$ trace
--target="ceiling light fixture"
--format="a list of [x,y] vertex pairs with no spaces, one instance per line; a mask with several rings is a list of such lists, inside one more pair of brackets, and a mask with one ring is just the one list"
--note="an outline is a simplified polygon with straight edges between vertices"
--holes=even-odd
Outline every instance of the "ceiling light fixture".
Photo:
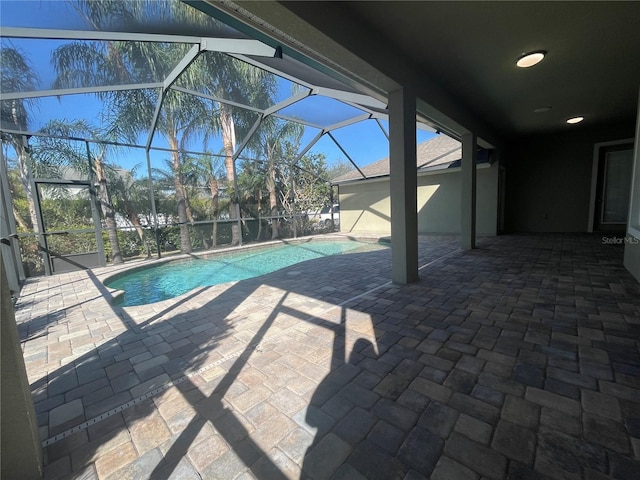
[[540,62],[544,59],[547,52],[545,51],[537,51],[524,54],[518,58],[516,64],[518,67],[525,68],[532,67]]
[[566,122],[569,124],[576,124],[582,122],[584,119],[585,118],[581,116],[578,116],[567,119]]
[[534,109],[534,113],[544,113],[550,111],[552,107],[547,106],[545,107],[541,107]]

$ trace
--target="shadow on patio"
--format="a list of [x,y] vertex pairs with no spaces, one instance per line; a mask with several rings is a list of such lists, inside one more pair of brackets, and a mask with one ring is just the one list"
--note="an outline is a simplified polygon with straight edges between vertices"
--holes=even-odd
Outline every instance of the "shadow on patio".
[[[156,312],[147,307],[113,308],[124,324],[114,336],[33,384],[36,406],[48,437],[109,412],[108,417],[47,446],[47,478],[268,478],[506,478],[585,478],[598,473],[620,479],[638,476],[640,452],[640,287],[620,265],[621,248],[600,245],[595,237],[586,235],[542,235],[485,238],[476,252],[458,252],[422,270],[420,283],[398,287],[386,282],[390,252],[384,251],[315,260],[228,287],[210,287],[190,294]],[[419,263],[425,264],[457,250],[454,238],[422,238]],[[96,336],[114,314],[102,299],[98,306],[84,305],[82,317]],[[49,346],[87,337],[71,331],[62,340],[49,326]]]
[[[271,296],[258,294],[258,300],[253,300],[252,310],[260,306],[259,321],[247,319],[245,314],[233,314],[234,310],[268,283],[275,289],[279,282],[265,282],[269,276],[242,282],[230,287],[212,287],[218,294],[212,301],[208,289],[200,289],[176,301],[170,301],[168,307],[150,316],[138,309],[135,320],[125,309],[109,306],[108,316],[122,321],[122,332],[63,366],[32,383],[39,419],[48,440],[47,456],[53,470],[68,471],[68,460],[72,461],[71,468],[76,471],[115,442],[123,428],[129,427],[138,420],[158,413],[152,400],[140,399],[151,392],[157,395],[156,402],[176,391],[162,392],[157,391],[172,381],[185,395],[197,413],[190,427],[182,431],[158,468],[172,471],[171,459],[180,459],[202,427],[201,417],[212,421],[234,452],[248,452],[252,457],[243,459],[249,465],[260,450],[251,440],[242,426],[220,401],[224,395],[233,396],[233,385],[252,353],[264,369],[272,359],[259,360],[260,353],[253,353],[272,325],[278,333],[290,329],[297,319],[308,317],[308,313],[283,305],[289,295],[286,290],[277,292],[282,304],[268,307]],[[85,327],[93,321],[87,318],[94,309],[82,301],[21,323],[20,328],[29,340],[47,330],[51,333],[66,314],[83,304],[85,313],[74,318]],[[323,259],[306,266],[312,271],[322,271],[313,275],[315,281],[305,287],[311,295],[347,297],[352,281],[347,274],[342,281],[332,281]],[[93,335],[79,335],[72,331],[65,334],[56,333],[48,341],[75,342],[81,350],[83,341],[97,341]],[[87,272],[89,282],[82,282],[74,288],[82,290],[89,284],[107,299],[111,296],[91,272]],[[297,265],[282,277],[293,279],[285,289],[299,285],[298,276],[306,274]],[[244,324],[239,330],[238,336],[221,345],[238,320]],[[213,390],[209,396],[202,395],[194,382]],[[235,387],[236,395],[248,388],[239,382]],[[375,262],[374,269],[381,269],[388,259]],[[97,310],[103,314],[108,302],[103,300]],[[300,300],[308,306],[313,296],[306,296]],[[322,303],[322,310],[330,308],[332,303]],[[189,304],[184,312],[179,312],[179,306]],[[167,440],[161,435],[150,441]],[[139,452],[148,446],[135,445]],[[250,339],[249,335],[255,327],[255,336]],[[206,372],[195,373],[206,365]],[[253,374],[265,376],[253,368]],[[164,475],[157,471],[154,478]],[[194,306],[193,300],[203,302]],[[203,376],[213,381],[207,383]]]

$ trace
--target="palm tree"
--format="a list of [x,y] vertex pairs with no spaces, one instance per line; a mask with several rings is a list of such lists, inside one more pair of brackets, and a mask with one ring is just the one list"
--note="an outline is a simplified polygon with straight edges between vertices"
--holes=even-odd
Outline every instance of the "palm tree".
[[[31,231],[31,228],[25,215],[25,206],[27,215],[28,213],[28,205],[25,191],[22,186],[18,169],[10,167],[10,161],[8,161],[7,170],[9,190],[12,200],[12,208],[14,217],[18,227],[18,231],[25,233]],[[6,144],[3,147],[2,157],[0,157],[0,162],[8,158]]]
[[302,125],[294,122],[284,122],[272,117],[264,119],[259,130],[252,140],[250,146],[251,150],[255,151],[259,156],[265,159],[266,165],[266,185],[269,195],[269,204],[272,228],[272,239],[278,238],[279,234],[277,214],[278,214],[278,192],[277,194],[279,164],[286,160],[287,145],[294,145],[299,146],[303,130]]
[[[22,52],[12,47],[2,47],[0,51],[1,81],[3,91],[12,92],[22,92],[35,90],[39,83],[38,76]],[[34,232],[38,232],[38,224],[34,196],[31,186],[31,179],[35,172],[26,138],[22,135],[10,133],[2,133],[1,142],[10,146],[16,153],[20,181],[25,192],[27,199],[32,228]],[[2,100],[1,105],[1,126],[9,130],[27,131],[30,120],[29,110],[34,107],[33,100]],[[40,165],[41,169],[47,165]]]
[[264,162],[257,160],[248,160],[243,162],[241,170],[238,179],[239,186],[245,193],[245,200],[252,198],[256,203],[256,212],[251,212],[252,216],[257,214],[258,222],[258,230],[256,236],[256,240],[260,240],[262,235],[263,198],[263,189],[266,177],[265,173]]
[[[181,60],[187,52],[189,47],[181,44],[132,42],[111,42],[107,44],[95,42],[73,42],[58,48],[54,53],[53,59],[58,76],[54,84],[55,88],[86,86],[88,81],[92,85],[140,81],[143,77],[165,78],[171,68]],[[160,95],[162,95],[162,107],[155,128],[166,140],[172,152],[172,170],[181,172],[181,157],[180,152],[188,141],[190,133],[194,131],[193,125],[204,116],[205,108],[203,101],[196,97],[173,91],[160,93],[141,90],[127,90],[96,93],[104,102],[107,126],[106,133],[108,138],[135,142],[139,134],[148,132]],[[174,175],[174,184],[180,228],[181,249],[185,254],[192,250],[187,222],[192,221],[185,189],[181,175]]]
[[[181,236],[183,224],[187,221],[193,223],[195,220],[191,208],[190,197],[197,181],[197,173],[194,172],[193,159],[188,155],[179,154],[179,152],[172,152],[171,158],[164,160],[165,168],[156,167],[152,169],[155,178],[163,188],[168,189],[173,187],[175,192],[175,199],[178,211],[179,217],[178,221],[181,225]],[[181,219],[180,215],[182,208],[184,212],[184,219]],[[179,160],[180,161],[176,162],[176,153]],[[176,186],[180,185],[180,191]],[[191,241],[189,236],[189,242]]]
[[139,206],[145,204],[149,205],[148,190],[147,186],[136,180],[136,171],[139,165],[135,165],[130,171],[121,171],[117,172],[113,169],[109,169],[109,181],[114,200],[114,208],[122,214],[130,223],[134,228],[141,242],[145,248],[147,258],[151,257],[151,251],[143,230],[140,214]]
[[220,212],[220,199],[219,194],[220,188],[218,180],[219,176],[219,168],[216,161],[218,157],[209,157],[209,158],[205,166],[205,173],[211,197],[212,205],[211,214],[213,222],[212,233],[212,243],[211,247],[213,248],[217,246],[217,234],[218,220]]
[[[41,130],[41,132],[52,136],[39,138],[34,154],[40,160],[59,157],[58,163],[66,165],[89,177],[89,169],[93,170],[98,186],[97,196],[104,219],[111,250],[113,264],[119,264],[123,263],[120,245],[117,234],[116,213],[112,202],[108,184],[108,171],[111,167],[106,163],[107,145],[104,143],[100,143],[101,137],[99,130],[89,124],[85,120],[59,121],[49,121]],[[60,139],[63,137],[72,137],[89,138],[99,141],[92,144],[94,149],[74,146],[70,141]]]
[[[264,109],[270,105],[277,86],[274,76],[265,71],[222,53],[214,52],[206,52],[192,64],[179,81],[182,86],[217,98],[231,100]],[[209,126],[220,131],[223,145],[226,179],[229,189],[233,191],[230,210],[240,216],[239,194],[236,190],[237,181],[234,154],[236,150],[236,139],[245,135],[256,120],[255,113],[221,102],[215,102],[215,108],[209,116]],[[206,15],[178,0],[172,0],[165,3],[167,10],[156,9],[155,14],[161,17],[167,13],[182,25],[186,25],[206,33],[214,29],[227,28],[216,20]],[[231,245],[237,245],[240,241],[241,232],[237,223],[233,223]],[[205,142],[210,136],[210,131],[205,130],[203,135]]]
[[[58,74],[57,86],[61,87],[131,83],[164,78],[186,53],[189,47],[184,45],[134,42],[76,42],[57,50],[54,59]],[[236,145],[237,128],[246,131],[256,118],[254,114],[218,101],[216,114],[207,110],[202,101],[192,96],[170,91],[164,97],[162,114],[156,129],[163,134],[173,152],[174,171],[179,171],[181,159],[178,151],[194,133],[207,125],[221,131],[225,156],[226,177],[230,186],[236,183],[234,156]],[[267,107],[276,87],[274,75],[226,55],[214,52],[204,52],[177,81],[182,86],[220,98],[241,100],[259,108]],[[115,2],[107,0],[80,0],[73,3],[79,11],[96,29],[106,29],[118,22],[143,27],[151,20],[163,21],[172,18],[194,30],[203,32],[220,27],[218,22],[177,0],[166,2],[142,1]],[[148,128],[155,102],[141,101],[145,94],[139,91],[100,93],[114,113],[113,134],[138,134]],[[186,252],[191,250],[187,225],[188,211],[184,188],[178,175],[175,184],[179,222],[181,227],[181,248]],[[240,236],[238,225],[232,227],[232,244],[239,244]],[[237,200],[233,199],[233,209],[238,212]]]
[[217,223],[220,211],[220,188],[219,179],[221,175],[221,171],[219,157],[209,154],[190,156],[184,164],[184,175],[189,178],[194,185],[198,187],[206,187],[209,191],[211,204],[210,209],[210,216],[213,221],[212,238],[212,242],[210,247],[205,245],[206,248],[214,248],[217,244]]
[[[246,104],[259,108],[267,108],[276,89],[275,77],[267,72],[224,54],[216,52],[206,52],[193,64],[179,82],[187,88],[218,98]],[[239,216],[238,193],[234,190],[237,183],[235,162],[236,140],[239,132],[241,137],[247,133],[257,118],[254,112],[231,106],[223,101],[216,102],[217,109],[210,117],[210,124],[215,131],[219,129],[222,138],[226,179],[229,187],[234,189],[231,206],[232,210]],[[232,226],[232,245],[238,244],[240,240],[239,226],[235,222]],[[209,138],[205,134],[205,141]]]

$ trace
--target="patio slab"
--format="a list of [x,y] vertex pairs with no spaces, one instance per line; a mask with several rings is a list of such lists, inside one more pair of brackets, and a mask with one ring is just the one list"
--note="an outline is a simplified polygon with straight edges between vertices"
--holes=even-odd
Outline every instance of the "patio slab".
[[254,279],[195,290],[178,298],[140,307],[115,307],[101,280],[115,270],[103,269],[28,280],[16,305],[16,316],[45,450],[46,478],[105,478],[317,479],[522,478],[543,479],[640,478],[640,285],[622,267],[622,247],[604,244],[597,235],[508,235],[480,240],[478,250],[461,252],[454,237],[422,237],[420,241],[420,282],[404,286],[390,284],[390,252],[386,250],[317,259]]

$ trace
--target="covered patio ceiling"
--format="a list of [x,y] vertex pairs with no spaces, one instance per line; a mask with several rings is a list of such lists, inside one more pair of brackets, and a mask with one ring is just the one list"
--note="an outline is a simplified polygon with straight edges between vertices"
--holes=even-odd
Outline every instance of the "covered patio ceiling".
[[[225,14],[283,41],[315,61],[330,65],[336,73],[354,81],[365,79],[362,83],[373,93],[387,92],[412,78],[420,78],[418,110],[448,134],[474,129],[485,140],[494,144],[528,135],[602,126],[634,121],[640,75],[640,64],[632,59],[640,57],[640,31],[637,27],[640,10],[639,2],[412,2],[380,1],[310,2],[302,1],[268,2],[240,1],[219,3],[192,1],[194,5],[208,4],[209,11],[224,9]],[[514,64],[523,53],[545,50],[548,57],[536,68],[520,69]],[[576,126],[567,126],[566,119],[576,115],[584,115],[585,121]]]

